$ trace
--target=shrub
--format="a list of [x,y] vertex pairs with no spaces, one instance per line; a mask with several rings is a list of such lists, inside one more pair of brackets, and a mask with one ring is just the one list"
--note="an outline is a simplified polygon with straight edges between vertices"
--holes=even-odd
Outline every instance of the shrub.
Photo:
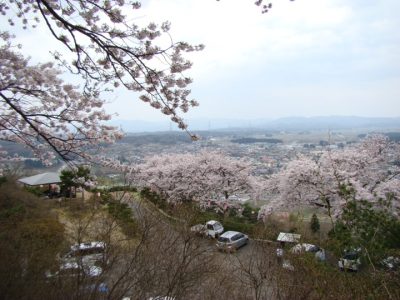
[[123,191],[132,192],[137,192],[137,188],[135,187],[120,185],[122,186],[114,186],[109,188],[108,191],[109,192]]
[[389,252],[394,249],[400,249],[400,223],[399,219],[391,214],[389,203],[381,203],[381,207],[374,207],[369,201],[350,201],[345,208],[341,217],[336,223],[334,229],[330,233],[331,242],[336,243],[339,250],[362,247],[364,253],[368,252],[369,259],[373,262],[378,262]]
[[159,208],[164,209],[168,208],[168,204],[166,200],[164,199],[158,194],[152,191],[148,188],[143,188],[140,192],[140,196],[150,201],[154,204]]
[[43,190],[39,187],[35,186],[25,186],[24,189],[30,193],[31,193],[36,196],[40,197],[44,195],[44,194]]
[[236,218],[228,217],[230,218],[226,218],[223,220],[223,224],[225,231],[229,231],[229,230],[242,232],[250,235],[253,234],[255,226],[255,224],[248,223],[244,223],[241,219],[237,220]]
[[257,223],[258,221],[258,213],[260,209],[258,208],[253,207],[248,203],[244,203],[243,206],[243,210],[242,214],[245,220],[252,223]]
[[122,228],[122,230],[126,236],[131,238],[135,236],[137,232],[137,224],[133,217],[132,210],[126,203],[123,203],[114,201],[110,201],[107,205],[108,213],[118,221],[118,225]]
[[312,216],[310,224],[310,228],[313,233],[317,233],[320,229],[320,225],[319,220],[316,214],[314,213]]
[[104,191],[100,193],[101,201],[102,204],[106,204],[110,202],[112,199],[112,197],[110,193],[108,192],[104,192]]

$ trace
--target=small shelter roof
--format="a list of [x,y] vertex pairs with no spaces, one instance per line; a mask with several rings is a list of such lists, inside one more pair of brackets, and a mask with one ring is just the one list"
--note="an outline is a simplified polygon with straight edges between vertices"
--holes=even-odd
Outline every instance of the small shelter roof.
[[18,181],[27,185],[33,186],[40,185],[52,184],[57,183],[61,183],[61,181],[59,173],[53,172],[46,172],[48,173],[43,173],[32,176],[19,179]]
[[282,242],[298,243],[300,240],[301,236],[300,234],[288,233],[280,232],[278,236],[277,241]]

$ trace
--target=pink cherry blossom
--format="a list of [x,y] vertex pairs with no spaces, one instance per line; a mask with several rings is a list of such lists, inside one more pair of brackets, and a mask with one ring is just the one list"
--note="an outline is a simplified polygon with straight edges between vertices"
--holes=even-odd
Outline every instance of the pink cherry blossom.
[[273,196],[272,200],[261,209],[259,217],[264,218],[273,211],[279,209],[289,209],[294,206],[307,205],[324,208],[331,217],[339,216],[349,200],[367,200],[373,203],[377,203],[379,199],[392,199],[393,214],[398,214],[400,207],[400,182],[399,178],[400,168],[395,162],[399,162],[400,148],[399,144],[390,142],[387,137],[380,135],[372,135],[366,139],[359,145],[340,150],[329,150],[313,153],[307,156],[301,156],[297,159],[289,162],[285,168],[271,177],[265,184],[265,191]]
[[2,117],[0,121],[0,140],[8,141],[22,144],[31,149],[35,155],[45,163],[50,163],[57,156],[67,161],[79,158],[85,158],[87,147],[100,143],[108,143],[114,141],[122,136],[116,128],[103,124],[111,117],[101,108],[104,102],[93,94],[81,92],[79,87],[64,83],[60,76],[61,71],[54,67],[52,63],[32,65],[21,53],[17,52],[11,42],[10,37],[7,33],[0,33],[0,113]]
[[158,193],[170,202],[194,201],[198,202],[205,207],[210,204],[210,199],[222,203],[219,207],[223,210],[232,203],[228,199],[229,196],[238,193],[249,192],[253,191],[251,169],[250,164],[242,160],[234,159],[219,152],[209,151],[204,151],[194,154],[189,153],[183,154],[167,154],[148,158],[143,164],[133,166],[128,177],[135,186],[147,187]]
[[[131,91],[140,92],[139,98],[148,103],[153,107],[170,116],[172,121],[177,123],[180,129],[187,130],[187,125],[179,115],[188,111],[190,107],[197,106],[197,102],[190,98],[190,90],[187,86],[193,81],[183,73],[192,67],[192,63],[184,57],[185,53],[202,50],[204,45],[191,45],[186,42],[178,41],[164,44],[164,36],[169,37],[170,22],[166,21],[159,25],[152,22],[145,26],[141,27],[131,21],[132,15],[139,14],[140,2],[126,3],[120,0],[98,1],[69,0],[63,1],[45,0],[31,1],[10,1],[0,3],[0,13],[9,18],[9,24],[13,26],[35,27],[38,22],[43,22],[47,27],[50,35],[60,42],[60,48],[53,53],[54,58],[71,72],[80,76],[83,83],[83,92],[91,94],[106,89],[110,90],[117,86],[122,86]],[[63,58],[66,54],[75,56],[71,62]]]

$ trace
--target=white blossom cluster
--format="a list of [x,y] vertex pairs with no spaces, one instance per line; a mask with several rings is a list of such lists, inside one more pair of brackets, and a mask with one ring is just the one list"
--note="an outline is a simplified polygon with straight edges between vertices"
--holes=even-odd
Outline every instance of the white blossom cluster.
[[389,141],[387,137],[380,135],[371,135],[359,145],[342,149],[322,151],[316,155],[302,156],[291,162],[281,171],[274,175],[265,183],[266,191],[274,196],[271,202],[264,206],[260,211],[259,217],[264,218],[275,210],[288,208],[300,205],[310,205],[324,208],[333,217],[339,216],[347,202],[353,200],[366,200],[376,204],[381,200],[391,200],[392,214],[398,214],[400,207],[400,151],[400,144]]
[[[229,196],[240,192],[251,191],[253,188],[252,183],[251,168],[249,164],[242,160],[234,159],[219,152],[209,151],[201,151],[200,153],[174,154],[169,154],[151,157],[144,163],[134,167],[129,177],[135,186],[147,187],[160,194],[169,202],[196,201],[205,207],[210,204],[211,199],[227,200]],[[227,205],[230,205],[231,201],[225,201]]]

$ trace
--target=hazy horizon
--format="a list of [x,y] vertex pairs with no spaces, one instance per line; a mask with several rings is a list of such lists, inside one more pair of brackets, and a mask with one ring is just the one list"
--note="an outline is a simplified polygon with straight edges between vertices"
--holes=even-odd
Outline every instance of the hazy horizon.
[[[297,116],[281,118],[238,119],[220,118],[209,119],[205,118],[199,118],[188,121],[189,126],[189,130],[221,130],[233,128],[241,129],[245,128],[264,129],[292,129],[297,127],[301,130],[336,129],[345,128],[349,129],[354,128],[390,128],[400,130],[400,117],[373,117],[351,116],[337,116],[319,116],[307,117]],[[167,131],[180,131],[175,124],[167,120],[160,120],[156,121],[146,120],[131,120],[113,119],[110,123],[115,126],[121,126],[124,131],[129,132],[144,132]]]

